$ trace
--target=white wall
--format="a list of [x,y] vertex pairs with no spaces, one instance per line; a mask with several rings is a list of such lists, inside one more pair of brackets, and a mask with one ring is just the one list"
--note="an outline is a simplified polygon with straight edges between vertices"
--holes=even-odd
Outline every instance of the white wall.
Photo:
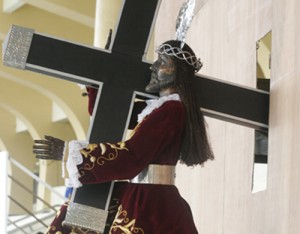
[[[255,194],[251,193],[254,146],[254,130],[213,119],[207,118],[212,145],[216,156],[215,160],[206,164],[204,168],[198,167],[191,169],[181,165],[177,174],[177,184],[182,194],[192,207],[194,217],[199,233],[224,234],[299,234],[300,226],[300,174],[299,170],[300,160],[299,154],[300,150],[299,97],[300,93],[299,64],[299,50],[300,16],[295,12],[300,6],[299,0],[226,0],[208,0],[195,17],[188,34],[187,42],[204,62],[204,67],[199,73],[250,87],[256,87],[256,41],[272,29],[272,39],[271,104],[270,113],[269,154],[267,190]],[[155,46],[169,39],[174,39],[175,20],[180,7],[184,1],[163,0],[156,25]]]

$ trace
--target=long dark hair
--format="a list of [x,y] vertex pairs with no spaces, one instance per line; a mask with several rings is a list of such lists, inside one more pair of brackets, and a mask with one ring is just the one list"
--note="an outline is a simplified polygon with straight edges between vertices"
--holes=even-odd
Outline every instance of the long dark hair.
[[[174,56],[172,56],[176,65],[176,77],[174,85],[185,107],[186,111],[186,124],[184,138],[181,150],[181,162],[189,166],[201,165],[209,159],[214,159],[214,155],[207,137],[206,127],[206,123],[203,114],[200,109],[199,105],[197,101],[196,94],[194,89],[195,85],[193,85],[195,80],[195,70],[193,66],[188,64],[185,60],[179,59]],[[172,46],[180,48],[181,42],[179,41],[172,40],[164,43]],[[191,48],[185,43],[182,50],[187,51],[193,55],[195,55]]]

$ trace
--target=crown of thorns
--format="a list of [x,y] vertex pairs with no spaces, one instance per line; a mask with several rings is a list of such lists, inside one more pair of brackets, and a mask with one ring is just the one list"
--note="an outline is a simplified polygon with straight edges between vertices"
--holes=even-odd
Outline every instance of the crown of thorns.
[[186,61],[188,64],[194,67],[195,73],[199,71],[203,65],[203,64],[200,59],[193,55],[189,52],[187,51],[183,51],[181,48],[177,47],[172,47],[171,45],[167,44],[161,44],[156,50],[157,53],[162,55],[163,54],[171,56],[174,56],[179,59],[182,60]]

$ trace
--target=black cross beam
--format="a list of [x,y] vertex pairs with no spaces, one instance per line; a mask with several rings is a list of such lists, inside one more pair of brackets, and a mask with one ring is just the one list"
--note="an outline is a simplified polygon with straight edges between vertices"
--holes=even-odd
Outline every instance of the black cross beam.
[[[3,59],[6,65],[45,74],[85,85],[101,85],[101,91],[98,96],[93,116],[94,121],[89,136],[89,142],[116,142],[122,140],[124,131],[128,125],[128,114],[132,106],[132,101],[138,93],[143,95],[145,87],[150,79],[150,63],[143,60],[151,33],[152,26],[161,0],[126,0],[124,4],[118,27],[111,50],[103,50],[57,39],[36,33],[32,30],[16,26],[12,27],[7,38]],[[267,131],[268,125],[269,95],[268,93],[204,76],[196,75],[196,89],[201,108],[205,115],[261,130]],[[90,196],[86,185],[76,192],[75,199],[80,200],[80,193],[82,197]],[[103,184],[107,192],[103,193],[104,200],[112,187],[110,183]],[[102,204],[89,204],[107,209],[107,200]]]

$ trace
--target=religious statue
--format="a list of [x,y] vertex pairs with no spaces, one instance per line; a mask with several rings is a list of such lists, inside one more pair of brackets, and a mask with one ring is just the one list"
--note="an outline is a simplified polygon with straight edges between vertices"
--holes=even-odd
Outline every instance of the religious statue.
[[[194,73],[200,69],[202,64],[188,45],[177,40],[170,40],[160,45],[157,50],[158,58],[150,68],[152,70],[150,83],[146,86],[146,92],[159,92],[160,98],[153,100],[148,100],[145,108],[138,116],[138,123],[129,139],[123,142],[109,143],[92,143],[80,141],[72,141],[68,143],[56,138],[47,136],[45,140],[35,140],[34,150],[38,158],[45,159],[63,160],[66,164],[70,183],[74,188],[90,183],[98,183],[115,180],[123,180],[115,185],[112,197],[112,205],[109,212],[114,215],[112,223],[108,229],[108,233],[188,233],[192,234],[197,233],[190,208],[185,200],[180,195],[174,184],[176,163],[180,161],[188,166],[203,165],[206,160],[215,158],[207,138],[204,117],[197,105],[193,87]],[[62,208],[61,212],[52,223],[47,233],[72,233],[71,229],[63,226],[62,222],[67,208],[67,203]],[[74,229],[73,233],[80,233]]]
[[[51,136],[46,136],[44,140],[36,140],[33,149],[38,159],[61,160],[65,166],[68,176],[68,185],[77,188],[85,184],[102,183],[116,180],[111,198],[105,233],[148,234],[160,233],[177,234],[187,233],[192,234],[198,233],[194,223],[192,213],[188,204],[182,197],[174,184],[175,178],[175,166],[179,160],[188,166],[202,165],[208,160],[214,158],[206,132],[205,120],[197,102],[194,87],[194,74],[200,70],[202,64],[193,51],[184,41],[188,28],[193,16],[192,12],[195,6],[195,0],[191,0],[184,4],[179,14],[177,22],[177,39],[166,41],[157,48],[158,58],[150,68],[152,72],[150,81],[145,90],[150,93],[159,93],[159,98],[146,101],[146,106],[138,116],[137,123],[128,140],[117,142],[95,142],[75,141],[67,142]],[[64,225],[68,203],[62,206],[60,211],[50,226],[46,233],[98,233],[94,230],[84,230],[75,226]]]
[[[38,159],[55,160],[62,161],[68,180],[68,185],[75,189],[84,185],[115,181],[109,201],[108,216],[104,233],[149,234],[164,233],[179,234],[186,233],[193,234],[197,233],[190,207],[182,197],[174,184],[175,176],[175,167],[178,161],[190,166],[203,165],[206,161],[215,159],[206,134],[205,121],[196,97],[194,87],[198,80],[195,75],[203,65],[189,46],[185,43],[186,33],[193,17],[196,0],[187,0],[180,11],[176,26],[176,40],[166,41],[157,48],[158,58],[150,68],[152,72],[150,81],[145,90],[151,93],[159,93],[160,97],[156,99],[146,101],[146,107],[139,113],[136,125],[129,139],[119,142],[97,142],[73,141],[69,142],[47,135],[44,140],[35,140],[34,151]],[[9,66],[36,71],[50,71],[60,77],[62,73],[71,81],[83,80],[85,85],[87,76],[92,80],[97,80],[100,73],[89,73],[90,61],[98,66],[98,59],[117,61],[119,67],[124,64],[133,66],[126,70],[131,77],[137,74],[138,66],[140,72],[137,78],[141,79],[144,69],[148,69],[148,65],[137,60],[144,51],[145,38],[138,43],[138,49],[131,53],[133,39],[142,37],[143,32],[151,28],[151,23],[147,14],[143,20],[143,27],[144,31],[138,31],[137,35],[118,36],[128,31],[124,24],[116,35],[119,39],[132,36],[125,44],[115,43],[113,56],[97,51],[97,57],[91,49],[36,34],[31,30],[13,26],[8,40],[3,61]],[[101,233],[93,229],[87,229],[68,223],[66,214],[70,213],[73,202],[63,205],[46,232],[50,234]],[[145,9],[149,12],[155,9],[159,1],[128,1],[128,7],[123,7],[124,19],[130,27],[137,21],[134,17],[130,19],[131,11],[139,2],[139,8]],[[64,57],[65,53],[63,47],[76,52],[68,56],[75,56],[79,48],[89,59],[88,63],[83,63],[86,69],[83,73],[81,67],[71,72],[74,65],[78,67],[82,60],[78,59],[72,60],[72,65],[65,66],[68,60]],[[88,90],[89,101],[89,113],[92,114],[97,90],[92,88]],[[90,220],[82,213],[73,213],[77,218],[89,222],[103,222],[102,217],[95,215],[94,219]],[[233,85],[225,85],[235,89],[235,95],[229,95],[228,90],[222,94],[218,93],[219,99],[226,97],[237,97],[239,93]],[[261,108],[249,108],[249,103],[253,103],[251,99],[246,105],[242,102],[238,109],[244,106],[247,110],[260,109],[266,109],[264,104]],[[113,126],[108,125],[109,132],[95,127],[96,131],[109,135],[112,131]],[[44,61],[37,55],[42,54],[41,50],[52,58]],[[125,80],[115,79],[113,83],[118,83],[118,89],[112,89],[121,93],[119,83]],[[51,54],[53,45],[58,45],[56,52],[64,52]],[[63,60],[52,66],[51,61],[56,61],[58,57]],[[147,81],[137,88],[139,92],[145,87]],[[125,96],[120,94],[120,98],[113,102],[118,104]],[[246,127],[257,118],[248,117],[252,121],[246,122]],[[239,122],[248,115],[238,115]],[[231,109],[224,114],[234,115]],[[223,113],[217,106],[213,106],[218,112]],[[116,108],[117,112],[110,113],[125,113]],[[110,69],[106,74],[115,74]],[[252,97],[246,88],[247,97]],[[268,104],[268,96],[263,101]],[[132,86],[136,87],[137,83],[133,81]],[[20,35],[27,40],[20,40]],[[229,101],[229,107],[234,105]],[[110,121],[115,125],[117,121]],[[213,85],[217,82],[212,79]],[[106,94],[113,93],[109,90]],[[221,119],[226,118],[222,114]],[[110,98],[108,94],[106,101]]]

